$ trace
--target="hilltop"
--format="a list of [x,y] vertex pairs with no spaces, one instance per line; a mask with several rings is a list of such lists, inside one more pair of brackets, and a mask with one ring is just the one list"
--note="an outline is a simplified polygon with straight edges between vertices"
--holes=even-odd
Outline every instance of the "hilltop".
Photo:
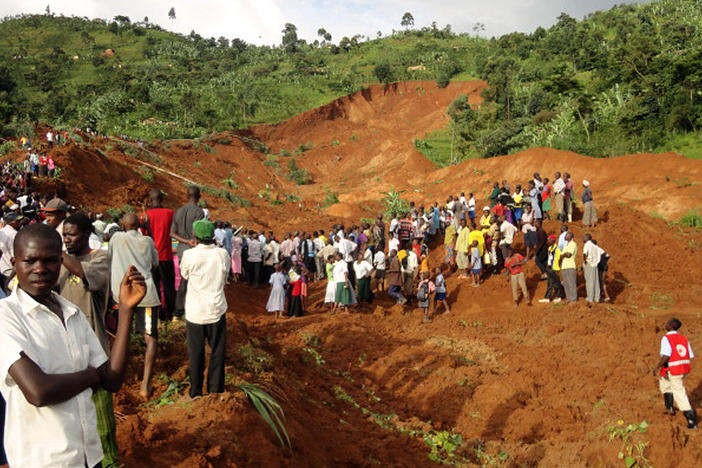
[[469,113],[460,108],[446,125],[416,139],[417,148],[441,165],[446,165],[450,135],[455,135],[456,159],[505,154],[533,147],[545,146],[597,156],[675,149],[689,156],[701,156],[698,128],[702,119],[699,60],[702,41],[702,5],[692,0],[665,0],[637,5],[620,6],[593,14],[580,21],[563,14],[552,28],[487,39],[452,31],[449,25],[402,31],[380,38],[333,38],[309,43],[297,39],[294,25],[287,25],[278,47],[254,46],[237,39],[200,37],[195,31],[187,36],[170,33],[146,22],[134,22],[122,15],[108,21],[38,15],[4,19],[0,25],[2,86],[0,90],[2,131],[8,137],[32,131],[24,122],[44,122],[59,128],[88,127],[105,135],[124,135],[148,140],[203,137],[214,131],[241,130],[257,124],[280,122],[376,83],[432,79],[442,87],[451,81],[481,79],[487,82],[483,105]]

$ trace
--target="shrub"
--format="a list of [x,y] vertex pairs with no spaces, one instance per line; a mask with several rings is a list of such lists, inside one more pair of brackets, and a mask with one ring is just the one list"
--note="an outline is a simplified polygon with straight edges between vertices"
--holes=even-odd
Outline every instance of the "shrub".
[[0,156],[3,156],[10,152],[17,150],[17,147],[14,141],[7,141],[1,145],[0,146]]
[[702,228],[702,216],[697,211],[691,210],[679,219],[678,223],[684,226],[694,228]]
[[381,201],[385,209],[385,213],[388,218],[392,218],[405,213],[409,211],[409,203],[405,200],[401,198],[401,194],[405,191],[398,191],[393,188],[388,192],[383,192],[384,196]]
[[288,169],[289,173],[288,175],[288,179],[295,182],[299,185],[304,185],[310,182],[310,177],[307,171],[298,167],[294,158],[291,158],[288,162]]
[[330,206],[339,202],[338,195],[337,193],[331,191],[329,187],[325,187],[325,197],[323,201],[323,206],[326,207]]
[[394,80],[394,75],[392,69],[388,63],[381,63],[374,68],[373,72],[376,77],[381,83],[388,84]]
[[273,369],[273,357],[268,353],[258,348],[254,347],[251,343],[244,344],[238,348],[238,353],[243,359],[241,362],[242,366],[245,370],[254,374],[260,374]]
[[139,168],[143,180],[150,184],[154,182],[154,174],[152,170],[148,167],[142,164]]

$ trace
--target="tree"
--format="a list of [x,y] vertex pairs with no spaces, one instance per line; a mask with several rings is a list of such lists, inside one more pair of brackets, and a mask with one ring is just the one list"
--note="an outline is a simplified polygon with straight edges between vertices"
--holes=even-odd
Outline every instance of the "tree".
[[401,20],[401,26],[407,28],[405,29],[409,29],[409,27],[414,26],[414,19],[411,13],[409,12],[405,12]]
[[174,20],[176,19],[176,13],[174,7],[171,7],[169,11],[168,10],[168,15],[169,19]]
[[282,32],[282,44],[287,53],[292,53],[297,52],[299,47],[299,40],[297,34],[297,28],[294,24],[290,23],[286,23]]
[[45,9],[46,15],[51,15],[50,7],[51,6],[47,4],[46,8]]
[[485,24],[480,22],[476,22],[472,28],[476,35],[476,37],[479,37],[481,32],[484,32],[486,28],[485,29]]
[[393,81],[393,77],[394,78],[392,69],[388,63],[381,63],[375,67],[374,72],[377,79],[382,83],[387,84]]
[[146,26],[147,25],[149,24],[149,20],[148,16],[145,16],[143,20],[143,22]]

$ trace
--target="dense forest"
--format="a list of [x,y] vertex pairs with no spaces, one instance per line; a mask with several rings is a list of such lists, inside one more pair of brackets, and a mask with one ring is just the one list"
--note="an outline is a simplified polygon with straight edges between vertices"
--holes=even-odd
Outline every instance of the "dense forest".
[[108,20],[42,15],[10,17],[0,23],[0,136],[12,136],[32,131],[29,123],[46,122],[59,128],[78,126],[109,134],[124,134],[145,139],[191,137],[229,128],[244,128],[256,123],[280,121],[373,83],[406,80],[436,80],[441,87],[453,80],[482,78],[489,83],[482,106],[471,110],[460,96],[448,109],[449,127],[414,142],[418,149],[443,165],[469,157],[489,157],[533,146],[548,146],[598,156],[683,147],[693,155],[698,151],[702,121],[702,2],[695,0],[664,0],[645,4],[620,6],[592,14],[580,21],[562,13],[550,29],[539,28],[530,34],[514,33],[487,39],[473,33],[454,33],[449,25],[414,29],[411,15],[402,17],[402,29],[388,36],[337,38],[320,26],[318,40],[309,42],[299,39],[294,24],[285,24],[278,47],[256,46],[235,38],[204,38],[194,32],[186,36],[167,32],[145,19],[136,22],[122,15]]

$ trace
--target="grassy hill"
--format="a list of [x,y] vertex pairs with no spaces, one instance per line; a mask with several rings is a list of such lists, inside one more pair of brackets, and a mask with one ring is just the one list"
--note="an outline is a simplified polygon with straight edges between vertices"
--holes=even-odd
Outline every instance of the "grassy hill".
[[4,136],[30,132],[27,122],[46,122],[56,126],[85,126],[107,134],[122,134],[149,139],[199,136],[209,132],[267,122],[277,122],[378,81],[435,80],[440,83],[471,78],[484,78],[491,85],[479,110],[456,104],[452,109],[450,126],[416,142],[416,147],[441,164],[447,164],[447,148],[454,147],[455,159],[508,153],[532,146],[547,146],[601,156],[674,147],[700,155],[699,130],[702,119],[702,74],[698,68],[702,54],[702,4],[693,0],[664,0],[645,4],[622,6],[593,14],[580,22],[562,13],[554,27],[488,39],[453,33],[449,26],[410,30],[375,39],[360,36],[310,43],[297,39],[294,25],[287,25],[280,47],[254,46],[237,39],[177,35],[145,22],[134,23],[121,15],[109,21],[39,15],[6,18],[0,24],[0,119]]

